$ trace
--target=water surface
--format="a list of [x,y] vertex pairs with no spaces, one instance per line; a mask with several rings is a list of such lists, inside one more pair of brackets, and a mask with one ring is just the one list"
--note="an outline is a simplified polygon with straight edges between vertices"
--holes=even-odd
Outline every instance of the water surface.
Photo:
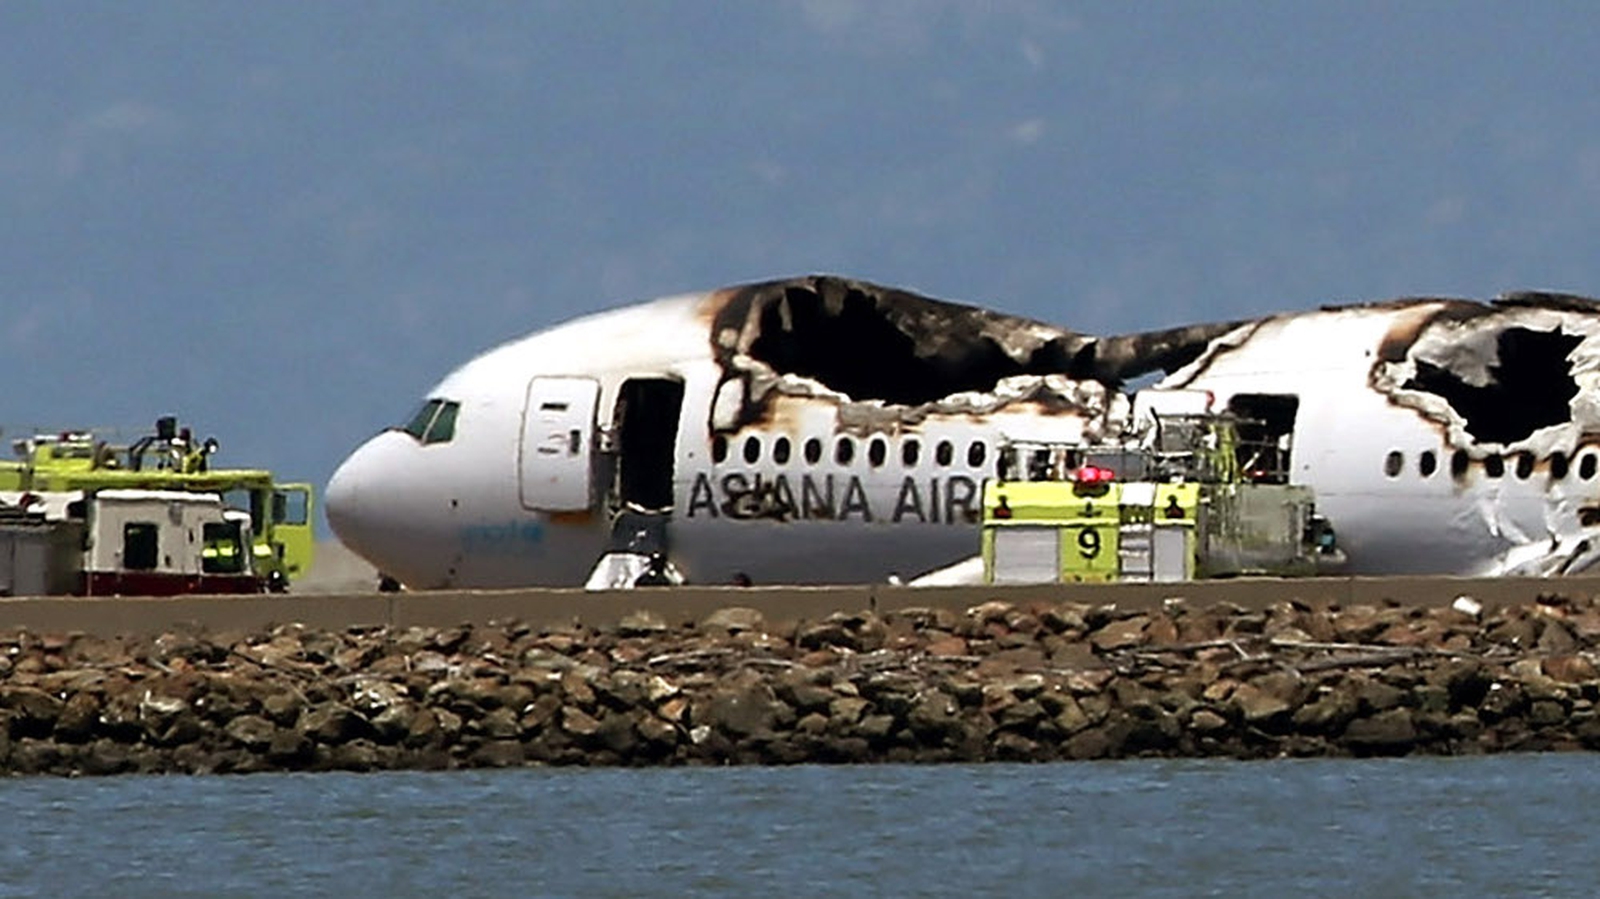
[[901,766],[470,772],[0,780],[0,895],[214,896],[218,895],[483,896],[795,895],[1220,896],[1595,895],[1600,887],[1595,811],[1600,795],[1600,757],[1552,754],[1451,759],[1277,761],[1143,761],[1039,765]]

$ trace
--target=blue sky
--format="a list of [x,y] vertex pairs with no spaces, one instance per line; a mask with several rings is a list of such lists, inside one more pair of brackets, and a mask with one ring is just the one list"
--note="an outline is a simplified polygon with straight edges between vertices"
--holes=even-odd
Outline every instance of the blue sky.
[[1600,294],[1600,66],[1600,15],[1581,3],[1091,3],[821,0],[761,3],[69,2],[0,5],[0,209],[0,420],[10,437],[36,426],[113,425],[132,430],[168,411],[221,438],[225,463],[262,465],[321,484],[347,451],[385,425],[400,421],[448,370],[486,347],[572,316],[648,297],[791,274],[834,272],[1020,313],[1084,331],[1113,332],[1399,295],[1481,296],[1534,287]]

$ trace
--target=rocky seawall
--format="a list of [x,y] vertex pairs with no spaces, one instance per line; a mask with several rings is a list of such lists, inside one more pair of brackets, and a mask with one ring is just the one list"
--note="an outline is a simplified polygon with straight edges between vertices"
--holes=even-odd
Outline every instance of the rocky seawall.
[[127,639],[23,632],[0,636],[0,771],[15,774],[421,769],[530,765],[657,765],[1070,760],[1145,756],[1249,758],[1600,749],[1599,602],[1549,595],[1532,603],[1476,614],[1473,608],[1313,607],[1285,601],[1255,613],[1226,603],[1197,609],[1176,601],[1153,613],[1068,603],[1019,606],[993,601],[962,611],[925,609],[839,614],[817,621],[777,624],[751,608],[725,608],[688,627],[669,627],[661,617],[640,611],[607,628],[534,629],[514,622],[488,627],[320,630],[288,625],[260,634],[182,633]]

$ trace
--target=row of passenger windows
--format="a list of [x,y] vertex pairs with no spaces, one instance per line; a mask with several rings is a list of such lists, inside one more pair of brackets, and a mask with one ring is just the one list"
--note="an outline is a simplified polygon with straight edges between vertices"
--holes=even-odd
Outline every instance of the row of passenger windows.
[[[1537,465],[1534,454],[1519,451],[1510,455],[1492,454],[1481,460],[1485,475],[1491,478],[1503,478],[1509,469],[1519,480],[1531,478]],[[1572,460],[1565,452],[1555,452],[1548,458],[1548,473],[1552,479],[1561,480],[1569,477]],[[1595,479],[1600,470],[1600,461],[1594,453],[1584,453],[1577,458],[1577,477],[1586,481]],[[1416,455],[1416,471],[1423,479],[1433,476],[1439,467],[1439,458],[1433,450],[1424,450]],[[1383,472],[1390,478],[1398,478],[1406,468],[1406,458],[1403,452],[1395,449],[1386,455]],[[1450,457],[1450,472],[1453,477],[1464,477],[1471,466],[1471,458],[1465,450],[1456,450]]]
[[[779,436],[771,440],[769,447],[760,436],[748,435],[741,442],[739,450],[744,462],[754,464],[761,460],[765,449],[774,463],[782,465],[790,461],[793,449],[788,436]],[[840,436],[833,441],[832,460],[839,465],[851,465],[855,460],[858,449],[856,437]],[[889,454],[888,440],[882,437],[874,437],[866,442],[865,456],[870,467],[883,467]],[[900,443],[899,456],[904,467],[914,467],[920,462],[922,448],[921,441],[915,438],[906,438]],[[988,457],[987,445],[981,441],[972,441],[966,446],[965,459],[968,467],[978,468],[983,466]],[[823,459],[824,442],[814,437],[805,440],[801,448],[802,457],[807,464],[816,465]],[[956,455],[956,445],[948,440],[941,440],[933,446],[934,461],[941,466],[953,465]],[[729,457],[730,448],[726,436],[716,435],[712,443],[712,460],[719,465]]]

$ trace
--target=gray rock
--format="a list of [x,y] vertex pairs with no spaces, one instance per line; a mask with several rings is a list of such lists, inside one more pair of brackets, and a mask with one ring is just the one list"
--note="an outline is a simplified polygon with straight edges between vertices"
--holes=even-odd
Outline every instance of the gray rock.
[[521,726],[518,715],[511,710],[503,707],[498,707],[474,719],[468,719],[467,730],[471,733],[482,736],[490,740],[516,740],[521,734]]
[[1535,645],[1540,652],[1549,655],[1568,655],[1580,648],[1577,639],[1569,628],[1559,620],[1551,619],[1546,622]]
[[859,651],[863,649],[863,644],[848,626],[845,620],[831,619],[825,621],[803,624],[796,631],[796,644],[805,649],[818,649],[828,647],[833,647]]
[[1344,730],[1359,712],[1359,699],[1346,689],[1332,689],[1296,710],[1292,718],[1294,725],[1301,731],[1313,734],[1336,734]]
[[818,677],[823,673],[803,669],[785,673],[778,678],[774,688],[777,695],[796,709],[803,712],[824,709],[838,697],[838,693],[828,684],[818,682]]
[[1259,687],[1252,683],[1247,682],[1239,685],[1228,700],[1230,706],[1236,714],[1246,722],[1252,724],[1261,724],[1289,712],[1292,706],[1289,700]]
[[1036,742],[1020,734],[1009,731],[1003,731],[995,736],[992,745],[993,754],[996,759],[1004,761],[1036,761],[1041,757],[1040,747]]
[[64,704],[54,726],[54,734],[57,739],[68,743],[84,742],[92,737],[101,710],[101,701],[91,692],[78,692],[71,695]]
[[726,607],[714,611],[700,622],[700,628],[716,628],[725,630],[731,633],[737,633],[750,631],[757,632],[765,631],[767,627],[765,615],[758,610],[746,607]]
[[[433,710],[423,707],[412,707],[408,714],[397,707],[389,711],[396,715],[404,715],[403,723],[404,729],[398,738],[401,744],[409,748],[418,749],[423,747],[443,745],[446,740],[446,735],[442,730],[438,719]],[[389,722],[385,721],[385,728],[389,727]]]
[[1343,738],[1345,742],[1360,750],[1388,753],[1408,751],[1417,741],[1417,733],[1409,710],[1396,708],[1352,721],[1347,727]]
[[1145,640],[1145,631],[1150,621],[1144,615],[1110,622],[1090,635],[1090,639],[1095,648],[1103,652],[1130,648],[1141,645]]
[[668,622],[659,614],[653,611],[642,609],[627,614],[619,621],[617,630],[620,635],[626,637],[641,637],[650,636],[667,632],[670,628]]
[[351,689],[350,703],[353,708],[364,715],[371,717],[393,706],[409,702],[409,696],[404,687],[380,678],[363,677],[356,680]]
[[152,740],[160,746],[175,746],[200,741],[206,733],[205,721],[193,709],[183,711],[173,718],[161,734]]
[[303,734],[291,729],[279,729],[272,735],[265,752],[265,757],[268,762],[281,767],[300,768],[310,763],[315,757],[315,744]]
[[[370,719],[376,740],[386,744],[393,744],[404,740],[410,732],[416,710],[416,706],[409,702],[403,702],[385,707]],[[432,718],[430,714],[429,719],[431,724]]]
[[1076,734],[1067,740],[1062,749],[1067,758],[1074,760],[1090,760],[1111,757],[1120,749],[1121,741],[1112,727],[1095,727]]
[[266,752],[279,728],[272,722],[260,716],[246,715],[229,722],[223,729],[225,734],[236,743],[253,752]]
[[[913,703],[907,716],[906,723],[912,734],[922,741],[938,744],[959,733],[961,726],[959,706],[953,698],[939,690],[929,690],[920,695]],[[1034,705],[1034,719],[1043,714],[1041,709]]]
[[894,732],[895,724],[895,716],[884,714],[877,714],[864,716],[854,729],[854,733],[870,741],[881,741],[887,738]]
[[995,716],[996,723],[1002,727],[1028,729],[1046,717],[1044,708],[1036,701],[1032,699],[1012,704]]
[[597,743],[602,747],[617,754],[621,758],[628,758],[633,752],[638,742],[638,737],[632,717],[624,712],[612,712],[602,718],[595,736]]
[[641,715],[635,726],[641,739],[657,748],[676,746],[682,733],[674,724],[655,715]]
[[264,716],[281,726],[291,726],[297,721],[306,704],[302,697],[291,691],[285,690],[271,693],[264,697],[261,704]]
[[1064,700],[1061,704],[1061,709],[1054,718],[1054,724],[1062,734],[1071,735],[1083,730],[1094,723],[1078,701],[1068,694],[1061,694]]
[[595,707],[596,695],[590,681],[595,672],[579,668],[566,671],[561,677],[560,686],[568,705],[574,705],[580,708],[591,710]]
[[526,760],[525,746],[514,740],[493,740],[480,745],[468,755],[468,763],[477,767],[489,767],[496,768],[517,767],[523,765]]
[[351,708],[337,703],[328,702],[317,705],[303,712],[296,726],[297,730],[317,742],[330,745],[343,743],[373,735],[370,723]]
[[857,697],[838,697],[830,702],[827,708],[829,717],[832,721],[846,725],[853,725],[860,721],[872,704],[868,701]]
[[564,706],[561,711],[561,730],[565,733],[578,738],[586,738],[591,737],[598,732],[600,725],[598,720],[581,709],[573,706]]
[[1407,691],[1380,680],[1360,680],[1353,685],[1361,710],[1368,714],[1386,711],[1401,706],[1407,698]]
[[1513,682],[1503,681],[1494,681],[1476,708],[1480,719],[1490,724],[1518,715],[1526,705],[1527,697],[1521,686]]
[[778,718],[778,711],[775,707],[779,702],[770,687],[758,681],[716,686],[709,696],[697,698],[691,703],[690,718],[692,726],[709,726],[734,738],[769,733]]
[[523,712],[520,722],[525,731],[532,733],[540,732],[556,720],[562,707],[560,698],[553,694],[544,694],[537,699]]
[[380,768],[383,756],[378,746],[368,740],[359,739],[346,743],[324,747],[328,766],[336,770],[357,771],[370,771]]
[[1565,705],[1561,702],[1549,699],[1539,699],[1530,703],[1527,716],[1528,723],[1537,727],[1546,727],[1559,724],[1566,720],[1567,712]]
[[819,736],[827,732],[829,728],[830,720],[824,713],[812,712],[798,719],[795,726],[797,732],[814,736]]

